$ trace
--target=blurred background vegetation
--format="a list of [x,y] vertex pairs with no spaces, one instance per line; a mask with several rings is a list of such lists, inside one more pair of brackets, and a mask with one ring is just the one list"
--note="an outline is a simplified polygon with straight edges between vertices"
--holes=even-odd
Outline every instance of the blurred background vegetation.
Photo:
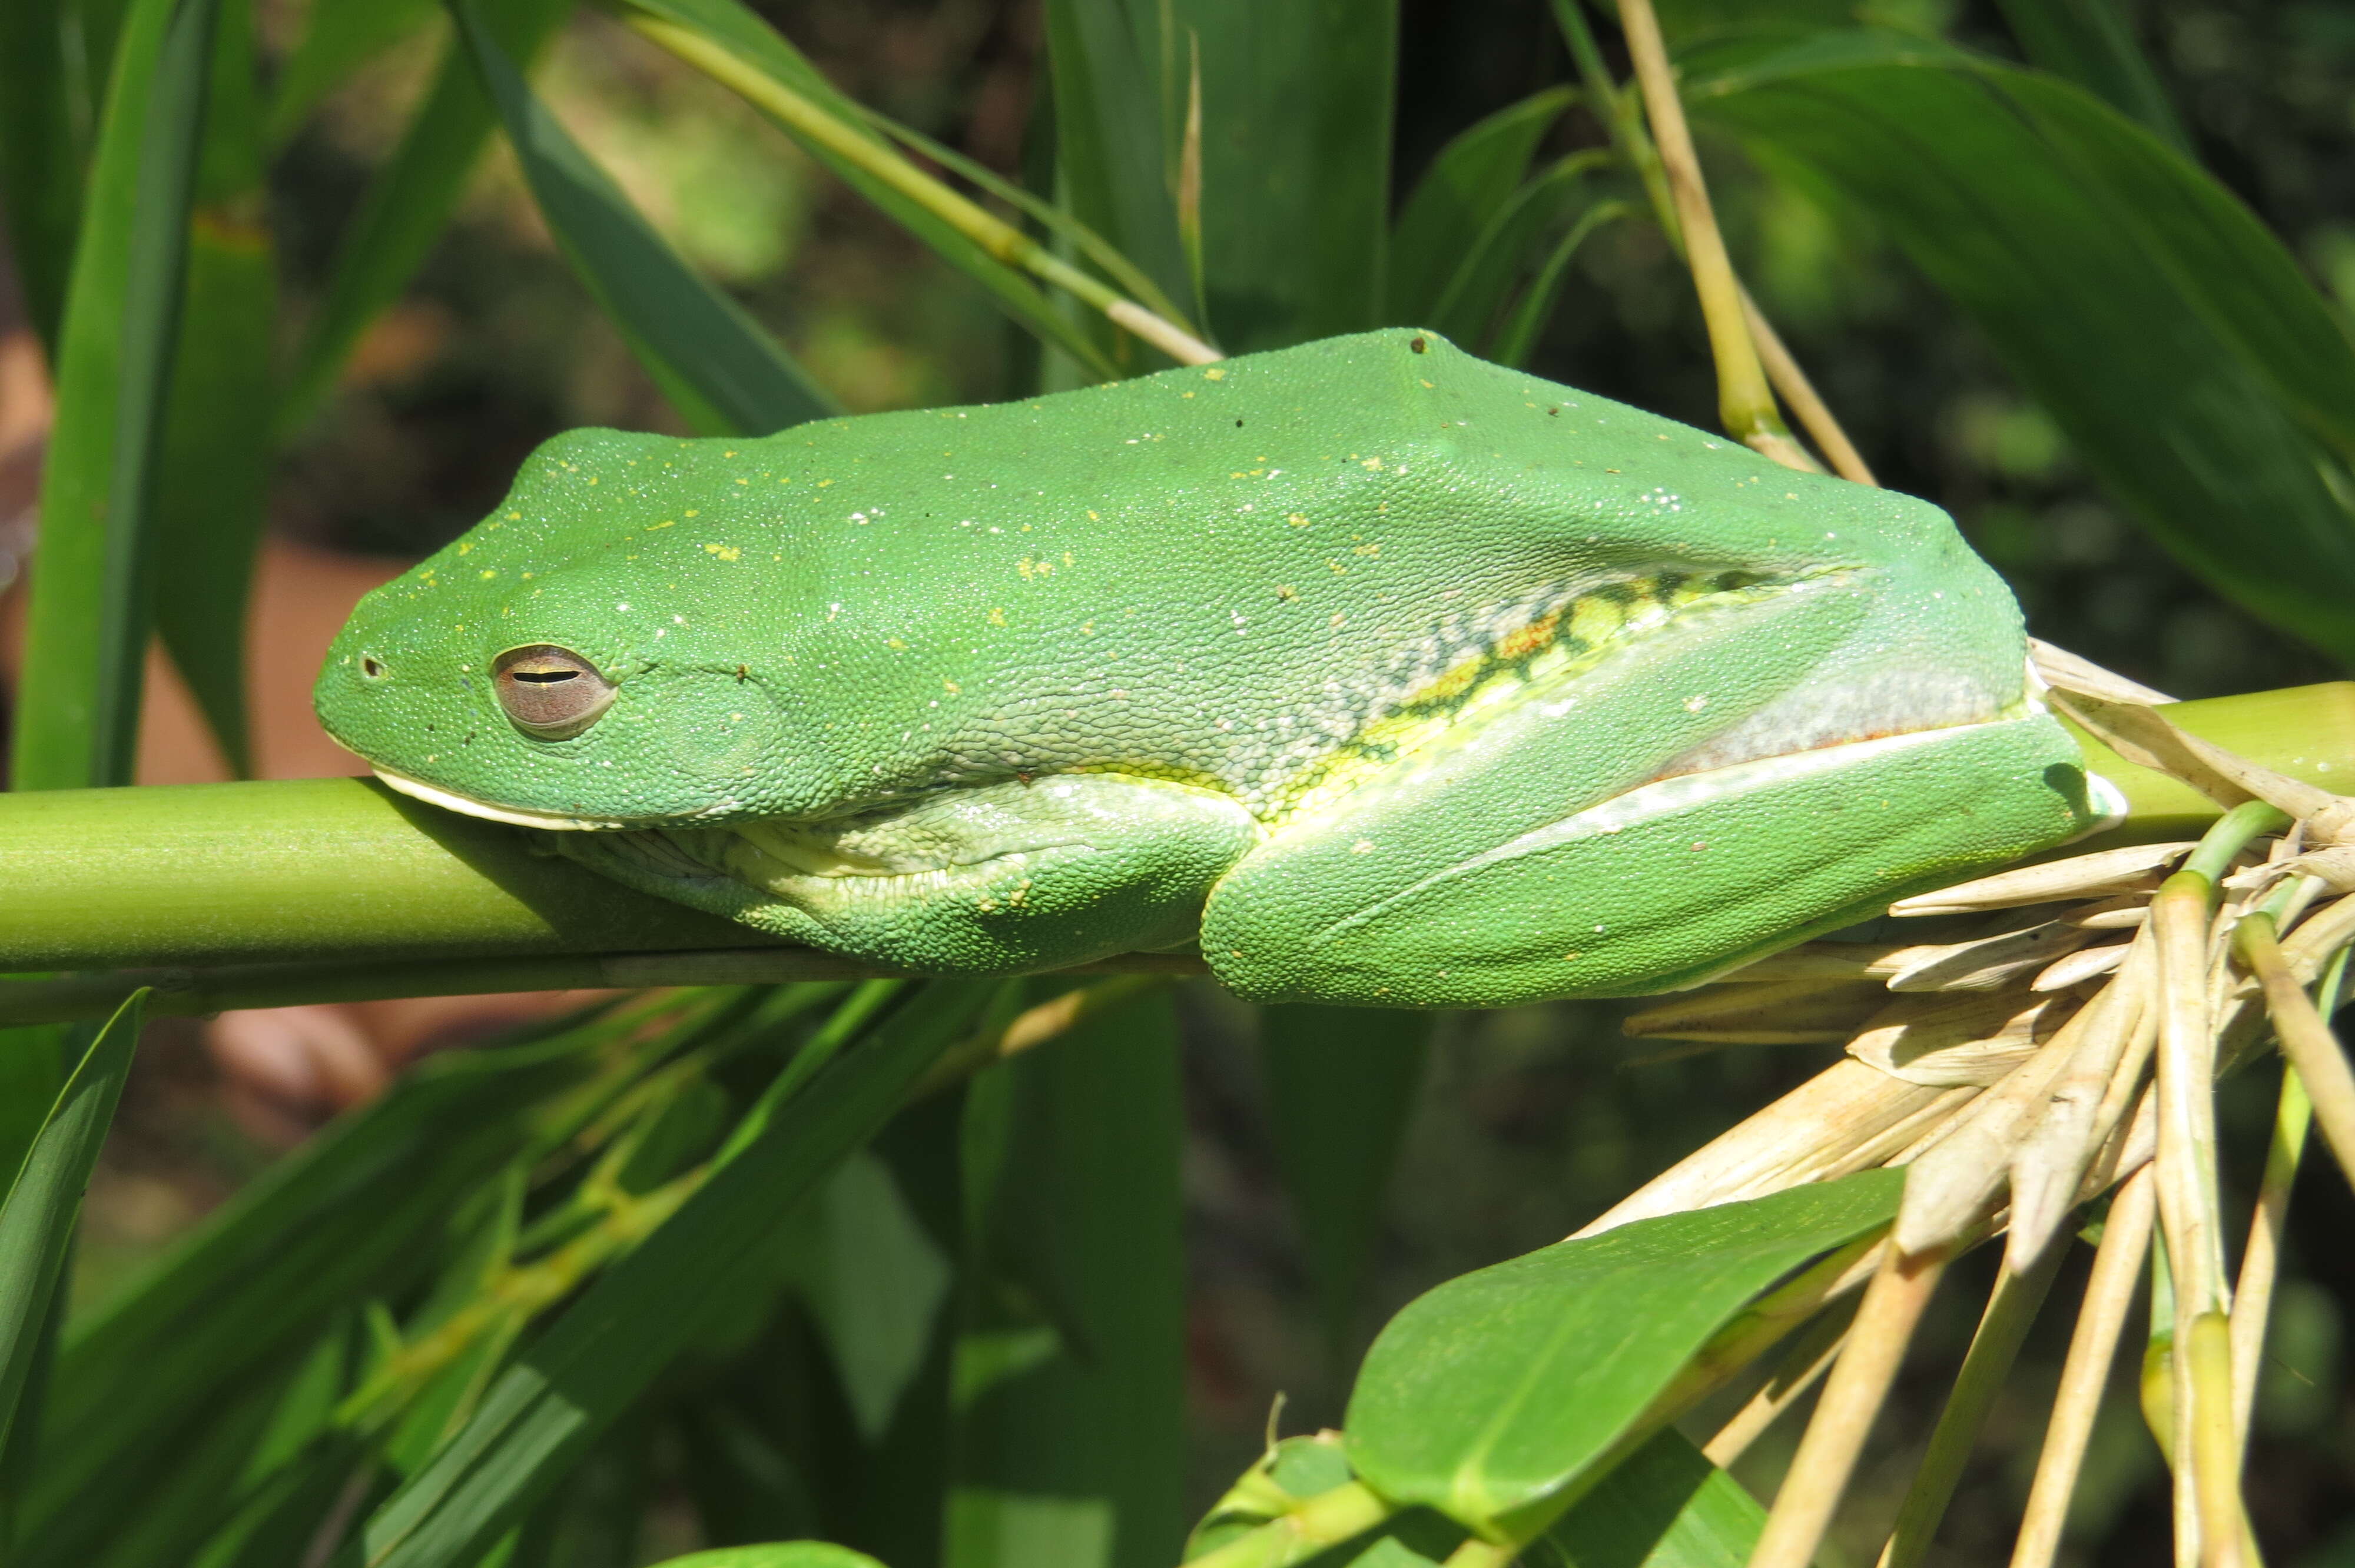
[[[1886,484],[1942,503],[2021,596],[2033,632],[2181,697],[2337,678],[2336,663],[2226,602],[2167,557],[2102,497],[2051,421],[2017,392],[1977,333],[1856,219],[1708,143],[1718,207],[1753,286]],[[484,161],[455,223],[400,302],[376,323],[272,486],[269,525],[278,540],[393,566],[441,546],[490,509],[533,444],[576,424],[684,429],[558,255],[502,143]],[[739,101],[595,15],[562,33],[535,79],[545,100],[685,256],[739,296],[852,411],[986,399],[1025,387],[1034,348],[966,281],[798,153]],[[1690,1053],[1619,1038],[1609,1005],[1565,1005],[1444,1020],[1393,1184],[1359,1335],[1432,1283],[1560,1238],[1643,1180],[1823,1064],[1814,1047]],[[1288,1394],[1287,1431],[1337,1420],[1346,1381],[1326,1350],[1267,1136],[1247,1012],[1204,987],[1185,999],[1191,1508],[1197,1510],[1258,1452],[1273,1397]],[[2126,8],[2201,160],[2290,245],[2342,307],[2355,309],[2355,4],[2147,0]],[[2348,1305],[2355,1303],[2355,1204],[2327,1161],[2310,1160],[2293,1211],[2292,1253],[2248,1476],[2257,1529],[2288,1568],[2355,1564],[2355,1407],[2345,1370]],[[760,8],[854,97],[1004,173],[1020,172],[1043,62],[1035,0],[762,0]],[[232,1115],[193,1024],[154,1031],[90,1201],[76,1295],[101,1293],[261,1167],[292,1124]],[[1703,426],[1714,424],[1715,384],[1691,288],[1652,227],[1614,225],[1582,250],[1531,369]],[[273,168],[271,191],[288,334],[316,308],[337,238],[439,59],[446,25],[436,16],[304,122]],[[1403,193],[1449,135],[1569,73],[1546,0],[1405,0],[1396,181]],[[1938,1563],[1994,1563],[2007,1548],[2068,1324],[2057,1312],[2041,1324],[1955,1504]],[[2126,1566],[2166,1560],[2168,1519],[2163,1467],[2135,1418],[2123,1368],[2082,1497],[2083,1563]],[[1971,1287],[1946,1291],[1875,1460],[1888,1478],[1860,1511],[1883,1526],[1977,1311]],[[656,1437],[634,1428],[609,1437],[612,1477],[645,1478],[642,1525],[580,1534],[579,1563],[648,1561],[689,1543],[677,1453],[644,1467],[621,1453]],[[0,573],[29,492],[39,394],[19,316],[0,387]],[[1892,0],[1878,15],[2013,58],[2019,51],[1993,5]],[[2260,1150],[2273,1097],[2270,1070],[2226,1086],[2227,1149]],[[1770,1488],[1798,1429],[1786,1421],[1743,1461],[1745,1479]],[[279,49],[298,36],[302,5],[265,0],[259,21]],[[1575,111],[1550,133],[1554,152],[1598,141],[1595,123]],[[583,1511],[618,1509],[592,1463],[572,1488]],[[418,1043],[453,1044],[472,1026],[463,1016],[437,1022]]]

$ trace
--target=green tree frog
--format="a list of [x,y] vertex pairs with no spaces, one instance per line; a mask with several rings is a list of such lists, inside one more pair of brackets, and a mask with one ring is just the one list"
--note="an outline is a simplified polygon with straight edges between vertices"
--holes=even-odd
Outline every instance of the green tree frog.
[[331,651],[315,697],[325,727],[394,788],[451,810],[549,832],[560,850],[619,881],[811,946],[912,973],[1011,973],[1196,944],[1216,977],[1251,1000],[1443,1008],[1670,990],[1875,912],[1893,897],[2067,840],[2102,817],[2073,740],[2038,702],[2014,599],[1935,507],[1902,495],[1782,469],[1721,437],[1470,357],[1427,331],[1352,335],[1017,403],[851,417],[738,440],[578,430],[542,446],[492,517],[364,601]]

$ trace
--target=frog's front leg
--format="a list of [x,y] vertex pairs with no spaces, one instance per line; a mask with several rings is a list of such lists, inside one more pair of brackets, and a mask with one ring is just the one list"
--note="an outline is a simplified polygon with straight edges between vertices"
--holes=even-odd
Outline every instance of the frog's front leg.
[[846,818],[816,822],[758,820],[709,827],[554,833],[562,852],[630,885],[814,947],[915,973],[1018,973],[1190,942],[1211,885],[1251,849],[1259,831],[1248,810],[1229,796],[1184,785],[1115,774],[1071,774],[940,792]]
[[1221,980],[1249,1000],[1435,1007],[1490,1006],[1580,995],[1627,995],[1673,988],[1864,916],[1902,895],[2055,843],[2094,825],[2076,747],[2023,693],[1943,687],[1932,641],[1920,662],[1891,663],[1854,597],[1824,593],[1717,615],[1699,615],[1593,670],[1503,697],[1439,744],[1379,769],[1328,807],[1284,820],[1212,894],[1200,935],[1204,956]]

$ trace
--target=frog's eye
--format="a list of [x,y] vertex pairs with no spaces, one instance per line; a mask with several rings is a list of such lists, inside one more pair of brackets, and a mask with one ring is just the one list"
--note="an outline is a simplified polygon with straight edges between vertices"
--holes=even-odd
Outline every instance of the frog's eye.
[[611,705],[618,690],[587,659],[561,646],[540,644],[513,649],[498,656],[494,666],[494,686],[498,702],[513,724],[527,735],[541,739],[560,741],[590,728]]

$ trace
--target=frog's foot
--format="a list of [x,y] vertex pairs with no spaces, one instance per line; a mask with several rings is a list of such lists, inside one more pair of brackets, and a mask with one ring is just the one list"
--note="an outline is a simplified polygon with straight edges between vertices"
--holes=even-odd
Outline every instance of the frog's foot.
[[1115,774],[1072,774],[938,793],[847,818],[815,822],[764,819],[712,826],[552,833],[561,852],[623,883],[823,949],[914,973],[1012,973],[1065,966],[1124,951],[1177,946],[1194,936],[1209,886],[1254,843],[1259,828],[1246,809],[1230,797],[1201,789]]

